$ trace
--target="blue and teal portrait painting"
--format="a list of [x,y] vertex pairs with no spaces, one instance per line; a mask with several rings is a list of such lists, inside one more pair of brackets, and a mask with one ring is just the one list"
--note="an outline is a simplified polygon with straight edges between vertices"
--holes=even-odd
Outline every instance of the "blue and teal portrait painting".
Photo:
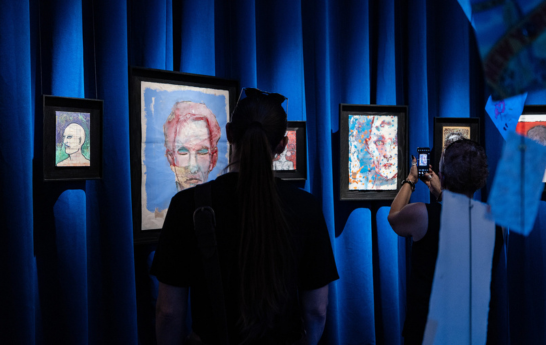
[[142,182],[141,189],[142,201],[142,230],[158,229],[162,227],[171,199],[177,192],[214,179],[223,173],[228,164],[229,149],[225,129],[229,114],[229,95],[227,90],[202,88],[190,86],[148,82],[141,82],[141,121],[142,141],[141,148]]
[[398,162],[398,117],[389,115],[349,115],[349,160],[349,174],[348,179],[349,183],[348,190],[396,190],[397,186]]

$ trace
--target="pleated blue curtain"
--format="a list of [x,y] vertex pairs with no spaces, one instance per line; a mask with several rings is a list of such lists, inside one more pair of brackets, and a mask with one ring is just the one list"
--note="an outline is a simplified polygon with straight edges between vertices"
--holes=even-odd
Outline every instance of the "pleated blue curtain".
[[[153,308],[158,283],[148,273],[154,246],[132,246],[128,116],[128,69],[130,65],[239,79],[241,85],[279,92],[289,97],[288,120],[307,120],[309,179],[298,185],[314,194],[322,203],[341,279],[330,285],[330,304],[323,344],[371,343],[400,344],[405,312],[405,294],[410,241],[396,236],[386,220],[390,202],[339,202],[339,103],[409,105],[409,150],[432,145],[433,117],[480,117],[492,174],[499,158],[503,140],[483,110],[486,97],[472,31],[457,1],[280,0],[272,2],[245,0],[222,1],[64,0],[0,1],[0,217],[3,239],[0,243],[0,264],[4,273],[0,288],[0,343],[154,343]],[[104,99],[104,176],[102,180],[65,184],[46,184],[40,181],[41,161],[41,94]],[[511,338],[529,343],[546,338],[540,326],[546,305],[533,302],[530,296],[543,297],[546,262],[541,250],[546,243],[540,231],[546,226],[544,202],[534,230],[527,239],[511,234],[507,255],[509,284],[506,299],[511,303]],[[419,183],[411,201],[429,202],[429,193],[424,185]],[[531,95],[530,103],[543,103],[543,92]],[[534,316],[530,324],[518,315]]]
[[[33,118],[31,64],[31,28],[29,24],[30,10],[28,2],[1,1],[0,6],[0,154],[0,233],[2,237],[0,244],[0,260],[3,273],[0,284],[0,334],[7,343],[16,343],[29,344],[34,342],[36,326],[35,321],[36,265],[33,250],[33,226],[32,179],[34,122]],[[14,135],[20,140],[15,140]]]
[[[7,234],[6,241],[2,241],[2,264],[8,272],[0,284],[2,291],[2,342],[26,344],[39,343],[137,343],[136,315],[130,199],[128,125],[127,121],[128,105],[127,12],[125,2],[75,1],[54,0],[22,2],[1,1],[2,25],[0,30],[2,89],[0,98],[2,103],[2,159],[0,179],[2,183],[2,232]],[[105,100],[103,125],[104,177],[101,181],[45,183],[41,180],[42,117],[41,94],[69,97],[96,97]],[[89,36],[89,27],[96,27]]]

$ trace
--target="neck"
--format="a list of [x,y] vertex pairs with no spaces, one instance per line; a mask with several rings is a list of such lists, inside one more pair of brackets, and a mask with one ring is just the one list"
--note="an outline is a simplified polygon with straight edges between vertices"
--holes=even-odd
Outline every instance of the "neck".
[[79,150],[75,152],[71,154],[70,154],[68,159],[73,160],[79,159],[84,157],[83,156],[81,152],[81,150]]

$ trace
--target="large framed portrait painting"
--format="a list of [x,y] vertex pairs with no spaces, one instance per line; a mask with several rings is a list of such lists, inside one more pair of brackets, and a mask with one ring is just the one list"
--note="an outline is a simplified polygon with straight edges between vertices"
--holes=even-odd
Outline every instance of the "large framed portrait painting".
[[159,234],[164,222],[171,198],[178,192],[194,186],[214,179],[224,172],[229,163],[229,147],[224,127],[235,104],[239,82],[207,76],[138,68],[131,68],[130,75],[131,119],[131,167],[134,223],[134,243],[148,243],[157,241]]
[[390,200],[394,199],[407,172],[407,106],[385,106],[340,104],[340,196],[341,200]]

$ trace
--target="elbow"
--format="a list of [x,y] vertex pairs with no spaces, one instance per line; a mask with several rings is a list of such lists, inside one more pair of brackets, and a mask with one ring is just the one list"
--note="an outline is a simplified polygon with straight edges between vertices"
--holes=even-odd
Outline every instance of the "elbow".
[[392,214],[389,214],[387,218],[389,224],[393,230],[393,231],[399,235],[400,235],[398,231],[397,230],[398,227],[395,220],[396,218],[396,216]]
[[393,215],[389,215],[387,219],[393,231],[399,236],[403,237],[407,237],[408,235],[405,233],[404,228],[405,226],[398,223],[395,219],[396,217]]
[[394,229],[394,218],[395,218],[393,214],[389,213],[389,214],[387,218],[388,221],[391,227]]
[[306,310],[306,313],[309,318],[314,320],[318,322],[324,323],[326,319],[328,307],[328,301],[326,298],[326,300],[319,303],[312,308]]
[[156,306],[156,318],[162,320],[168,321],[169,320],[175,320],[181,318],[182,316],[181,312],[175,308],[169,305],[166,305],[158,303]]

